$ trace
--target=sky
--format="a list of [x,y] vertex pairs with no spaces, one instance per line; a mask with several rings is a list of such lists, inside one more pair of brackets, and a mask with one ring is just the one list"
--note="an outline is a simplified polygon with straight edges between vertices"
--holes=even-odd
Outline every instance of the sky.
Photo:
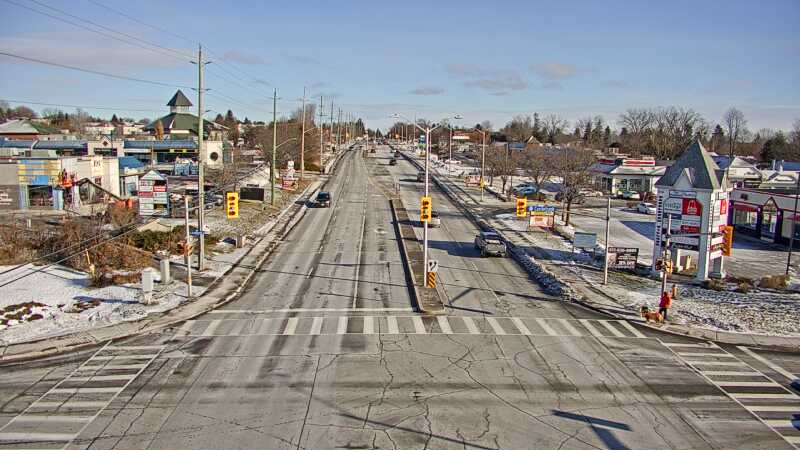
[[[33,102],[57,104],[68,112],[81,105],[94,115],[154,118],[167,112],[166,103],[179,86],[196,105],[198,68],[191,63],[201,42],[211,63],[205,66],[206,107],[212,116],[230,109],[241,119],[271,120],[273,90],[277,90],[279,116],[299,107],[304,88],[316,104],[322,95],[327,115],[332,100],[335,108],[364,119],[367,126],[385,128],[394,122],[393,113],[436,121],[459,114],[465,127],[489,119],[497,129],[517,114],[558,114],[570,121],[599,114],[615,127],[620,113],[632,107],[678,106],[695,109],[712,123],[719,123],[725,110],[735,106],[744,112],[753,131],[764,127],[787,130],[800,115],[800,0],[722,1],[671,0],[667,2],[607,1],[413,1],[238,1],[0,0],[0,52],[160,83],[156,84],[112,78],[29,62],[0,55],[0,97],[14,105]],[[31,105],[39,111],[46,105]]]

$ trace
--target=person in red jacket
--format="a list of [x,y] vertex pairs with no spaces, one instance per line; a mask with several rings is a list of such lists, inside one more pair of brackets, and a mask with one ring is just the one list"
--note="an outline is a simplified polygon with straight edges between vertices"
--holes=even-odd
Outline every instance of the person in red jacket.
[[667,316],[668,310],[671,306],[672,302],[672,295],[670,291],[664,291],[661,296],[659,307],[659,311],[662,315],[665,322],[667,320]]

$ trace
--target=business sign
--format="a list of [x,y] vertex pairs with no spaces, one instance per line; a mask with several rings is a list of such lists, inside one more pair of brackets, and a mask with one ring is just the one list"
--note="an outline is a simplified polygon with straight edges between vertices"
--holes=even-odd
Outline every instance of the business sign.
[[695,191],[684,191],[670,190],[669,193],[669,197],[676,198],[696,198],[697,196],[697,192]]
[[139,214],[150,216],[169,216],[169,203],[167,183],[167,178],[155,170],[151,170],[139,179],[139,187],[138,191],[139,201]]
[[553,216],[555,213],[555,206],[551,205],[535,204],[531,204],[527,208],[531,215],[536,216]]
[[616,247],[610,247],[607,249],[609,261],[609,267],[613,269],[634,270],[636,267],[639,249],[638,248]]
[[681,214],[683,207],[683,198],[678,198],[671,197],[664,199],[663,205],[663,209],[665,213],[676,214]]
[[698,199],[692,198],[683,198],[682,205],[682,214],[690,216],[700,216],[702,213],[702,205]]
[[552,228],[554,224],[554,215],[529,215],[529,226],[531,227]]
[[573,246],[576,248],[592,248],[596,247],[597,243],[597,234],[595,233],[576,232],[573,239]]
[[465,179],[465,185],[469,187],[470,186],[479,186],[480,182],[480,176],[478,175],[467,175]]

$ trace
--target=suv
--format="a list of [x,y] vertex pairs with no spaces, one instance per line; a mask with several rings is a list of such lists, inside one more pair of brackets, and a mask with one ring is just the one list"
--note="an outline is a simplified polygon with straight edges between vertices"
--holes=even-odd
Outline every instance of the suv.
[[330,207],[331,203],[331,197],[330,193],[322,191],[317,194],[316,201],[316,203],[315,203],[317,207]]
[[496,232],[482,231],[475,238],[475,248],[481,252],[481,256],[495,255],[500,256],[506,256],[506,248],[505,244]]
[[428,224],[431,227],[437,227],[441,226],[441,218],[439,213],[434,211],[432,213],[431,211],[431,216],[430,220]]

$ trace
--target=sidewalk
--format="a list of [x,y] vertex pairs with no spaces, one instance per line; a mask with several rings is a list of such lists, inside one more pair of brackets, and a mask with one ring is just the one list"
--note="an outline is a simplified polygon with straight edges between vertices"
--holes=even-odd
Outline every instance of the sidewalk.
[[201,296],[188,300],[173,308],[163,312],[150,314],[140,320],[116,323],[111,325],[32,341],[10,344],[0,347],[0,364],[17,362],[54,355],[86,347],[95,346],[109,341],[158,330],[203,314],[235,299],[246,286],[256,271],[281,241],[281,237],[290,231],[301,219],[307,208],[305,200],[311,197],[324,181],[319,180],[312,183],[281,211],[279,215],[266,223],[255,233],[257,239],[237,261],[231,261],[230,266],[205,289]]
[[[498,206],[509,206],[492,195],[484,195],[484,202],[479,202],[479,189],[467,187],[440,174],[432,177],[442,190],[463,208],[465,212],[478,226],[495,228],[513,249],[510,253],[530,275],[552,293],[620,319],[633,321],[644,326],[648,326],[638,314],[638,304],[650,302],[652,307],[658,298],[658,293],[651,290],[659,285],[658,281],[621,272],[609,272],[609,286],[602,286],[602,270],[592,264],[591,257],[584,253],[574,253],[569,242],[563,238],[548,232],[522,232],[510,206],[508,215],[493,216],[489,211],[496,211]],[[703,322],[716,311],[703,311],[700,307],[719,310],[720,306],[712,299],[701,297],[692,302],[698,311],[682,311],[681,298],[676,301],[673,315],[681,314],[691,319],[686,323],[670,323],[666,325],[651,327],[661,331],[737,345],[759,345],[796,351],[800,349],[800,330],[795,330],[797,321],[789,320],[784,336],[770,335],[748,332],[734,332],[718,328],[726,323]],[[763,298],[754,298],[754,304],[748,305],[737,304],[733,309],[748,307],[753,310],[752,319],[761,321],[761,325],[768,327],[776,326],[775,319],[797,317],[800,302],[793,294],[790,302],[780,301],[770,304],[770,300],[780,294],[762,293]],[[692,287],[697,291],[683,291],[688,295],[709,294],[707,290]],[[631,298],[627,304],[620,303],[620,298]],[[748,300],[756,294],[748,294]],[[789,313],[793,307],[796,313]]]

